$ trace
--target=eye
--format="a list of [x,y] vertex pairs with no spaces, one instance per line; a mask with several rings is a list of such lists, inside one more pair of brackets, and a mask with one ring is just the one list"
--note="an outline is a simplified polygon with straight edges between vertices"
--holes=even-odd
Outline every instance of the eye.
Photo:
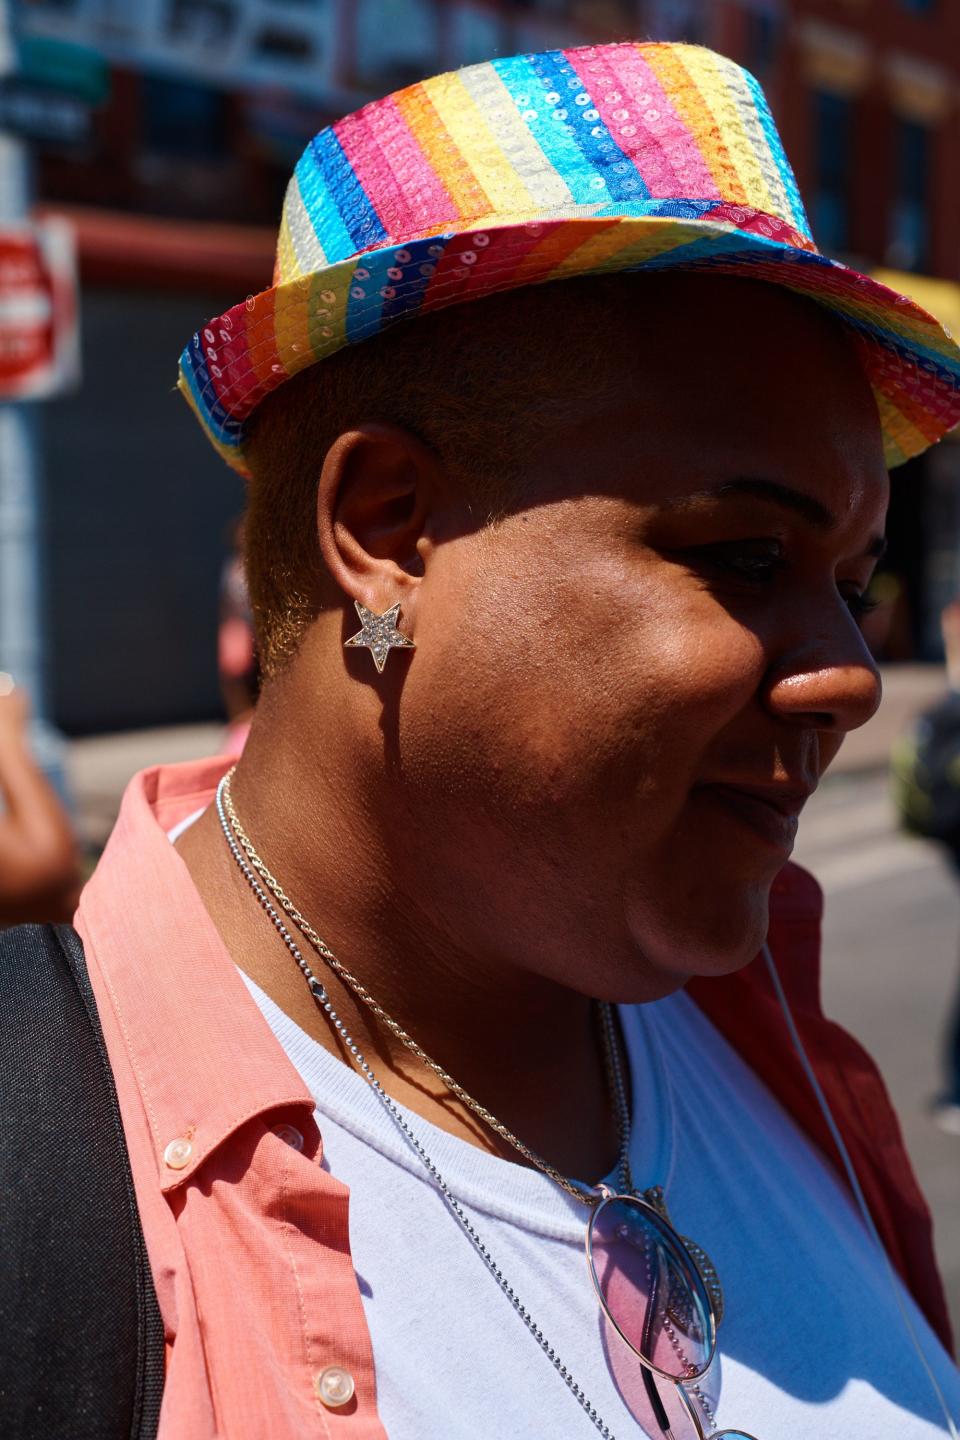
[[843,594],[843,598],[849,610],[858,624],[869,614],[876,609],[880,602],[867,591]]
[[719,542],[684,552],[688,563],[694,568],[729,577],[734,577],[761,584],[772,579],[786,567],[782,542],[773,538],[753,538],[744,540]]

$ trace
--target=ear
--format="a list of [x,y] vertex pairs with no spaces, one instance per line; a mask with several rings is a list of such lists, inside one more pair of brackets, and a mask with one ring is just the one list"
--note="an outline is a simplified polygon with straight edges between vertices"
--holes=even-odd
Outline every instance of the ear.
[[408,615],[423,572],[423,558],[429,546],[428,524],[438,493],[436,482],[439,461],[425,445],[407,430],[392,425],[363,425],[341,434],[328,451],[321,471],[317,500],[318,544],[328,573],[345,594],[379,614],[399,601]]

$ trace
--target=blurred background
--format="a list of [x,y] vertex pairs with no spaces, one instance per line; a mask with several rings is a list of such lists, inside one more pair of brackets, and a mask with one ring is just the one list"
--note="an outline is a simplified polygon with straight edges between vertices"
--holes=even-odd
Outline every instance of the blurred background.
[[[768,92],[822,248],[893,281],[960,328],[960,3],[949,0],[441,0],[15,0],[8,6],[13,36],[0,110],[27,168],[21,203],[32,215],[67,217],[76,240],[82,383],[43,404],[39,450],[45,502],[36,537],[44,571],[41,684],[49,718],[69,736],[216,717],[220,708],[214,654],[218,579],[228,522],[243,502],[239,484],[201,443],[185,406],[172,392],[177,354],[199,322],[269,284],[276,224],[286,181],[307,140],[327,121],[417,77],[493,55],[623,37],[682,38],[711,45],[751,68]],[[883,605],[871,624],[879,653],[895,661],[940,657],[938,614],[956,587],[960,552],[960,447],[946,444],[908,468],[897,486]]]
[[[202,321],[270,283],[275,231],[286,180],[305,143],[325,122],[421,76],[496,55],[619,38],[685,39],[710,45],[747,66],[764,84],[823,249],[909,293],[960,334],[960,0],[347,0],[0,0],[0,663],[32,696],[34,750],[70,806],[89,863],[108,832],[124,782],[142,765],[216,750],[226,712],[216,653],[233,525],[243,505],[242,485],[208,448],[174,385],[179,351]],[[827,1008],[862,1037],[884,1066],[918,1167],[938,1217],[940,1250],[956,1319],[960,1325],[960,1138],[933,1124],[928,1102],[943,1089],[957,950],[957,890],[946,852],[900,830],[887,790],[889,747],[911,717],[946,691],[940,613],[960,588],[960,444],[954,437],[896,473],[885,563],[868,637],[883,665],[887,698],[876,720],[852,737],[804,819],[798,853],[827,889]]]

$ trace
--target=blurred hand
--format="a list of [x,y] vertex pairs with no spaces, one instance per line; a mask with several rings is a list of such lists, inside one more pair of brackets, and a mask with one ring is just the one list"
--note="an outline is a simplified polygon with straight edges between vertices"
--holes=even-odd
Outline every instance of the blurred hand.
[[0,749],[22,748],[25,741],[29,717],[29,702],[26,693],[21,689],[14,687],[7,693],[0,692]]
[[66,921],[73,915],[81,882],[76,844],[68,817],[57,794],[32,757],[28,737],[30,709],[27,693],[14,685],[10,675],[0,671],[0,853],[0,927],[23,922]]
[[941,613],[940,621],[947,665],[948,676],[954,689],[960,687],[960,598],[949,603]]

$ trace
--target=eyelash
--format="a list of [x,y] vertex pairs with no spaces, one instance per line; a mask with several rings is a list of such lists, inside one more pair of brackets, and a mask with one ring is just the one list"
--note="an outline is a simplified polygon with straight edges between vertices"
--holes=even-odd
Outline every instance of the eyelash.
[[858,593],[844,597],[847,606],[851,613],[858,622],[878,608],[879,601],[868,597],[867,593]]
[[[744,542],[727,542],[700,548],[690,553],[728,576],[732,574],[751,583],[762,585],[787,569],[787,564],[780,543],[776,541],[751,540]],[[866,593],[857,592],[842,597],[857,623],[876,608],[878,601],[868,598]]]

